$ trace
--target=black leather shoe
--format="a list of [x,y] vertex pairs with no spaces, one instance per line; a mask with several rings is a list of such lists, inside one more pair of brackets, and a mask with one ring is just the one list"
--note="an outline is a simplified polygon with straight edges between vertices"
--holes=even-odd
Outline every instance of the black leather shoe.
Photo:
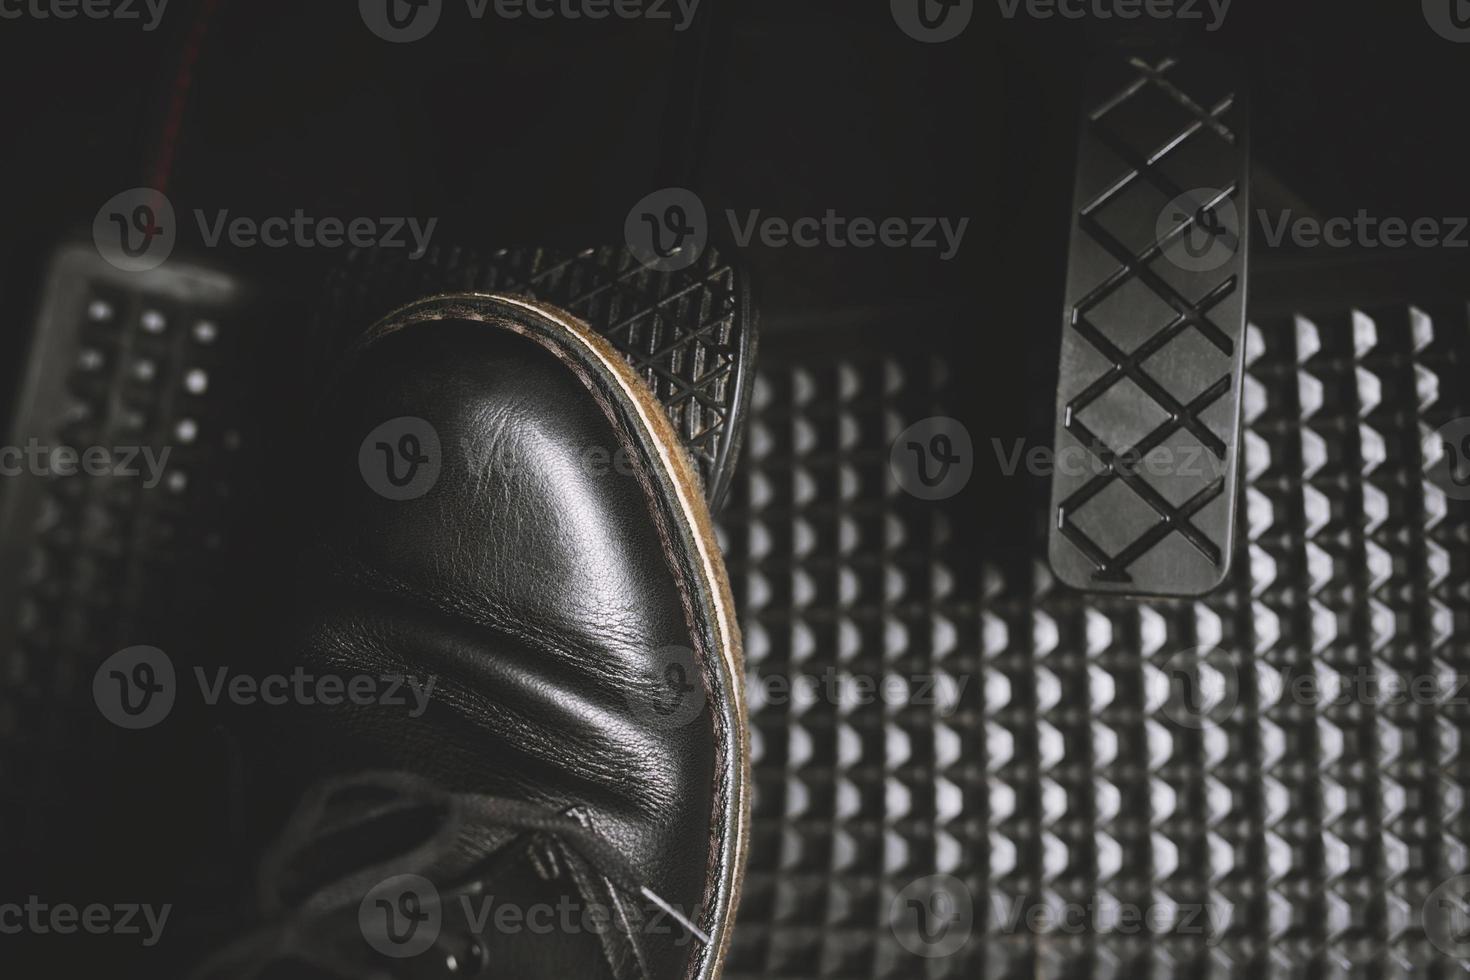
[[528,301],[484,294],[430,298],[401,309],[369,331],[332,382],[315,447],[326,471],[310,478],[318,530],[305,567],[303,612],[285,649],[304,678],[288,723],[272,723],[282,752],[271,762],[273,778],[326,777],[305,799],[263,870],[264,926],[223,953],[203,975],[255,975],[262,962],[312,964],[323,974],[663,980],[717,977],[730,938],[747,845],[749,767],[740,643],[728,585],[698,478],[658,402],[606,341],[564,312]]

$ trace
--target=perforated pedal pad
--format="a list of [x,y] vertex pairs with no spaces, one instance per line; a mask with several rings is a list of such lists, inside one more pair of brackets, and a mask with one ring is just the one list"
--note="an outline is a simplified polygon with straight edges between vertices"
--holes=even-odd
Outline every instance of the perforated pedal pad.
[[[123,271],[107,263],[89,243],[61,246],[48,263],[34,327],[34,345],[7,444],[15,478],[6,480],[0,519],[0,603],[18,612],[0,639],[6,648],[23,650],[35,639],[55,657],[59,645],[90,653],[178,615],[177,594],[162,598],[167,586],[193,582],[191,566],[226,547],[226,527],[217,522],[240,487],[230,485],[228,458],[238,455],[252,422],[237,357],[240,335],[255,330],[248,312],[259,297],[239,276],[176,258],[150,271]],[[104,623],[109,636],[88,635],[93,625]],[[106,594],[107,615],[98,605]]]
[[103,780],[136,776],[140,766],[167,772],[164,760],[150,757],[125,770],[116,764],[138,744],[100,713],[93,694],[93,673],[108,654],[138,644],[169,646],[174,638],[192,636],[226,594],[252,538],[243,530],[259,481],[259,403],[274,396],[261,392],[246,352],[262,347],[261,291],[238,274],[176,256],[148,271],[123,271],[103,259],[91,242],[61,245],[45,261],[35,305],[31,348],[0,465],[0,679],[0,823],[23,830],[0,842],[0,855],[44,853],[41,841],[65,839],[66,813],[86,812],[80,799]]
[[1051,504],[1050,563],[1059,580],[1083,590],[1169,596],[1198,596],[1221,584],[1229,570],[1237,508],[1240,411],[1243,378],[1249,205],[1247,112],[1238,83],[1223,66],[1192,57],[1115,54],[1095,65],[1088,76],[1077,169],[1058,389]]
[[522,248],[480,252],[462,248],[434,246],[418,260],[382,249],[356,252],[330,275],[327,299],[317,317],[316,332],[328,359],[357,333],[402,304],[439,292],[466,291],[510,293],[549,302],[581,318],[606,337],[640,373],[663,405],[700,471],[712,509],[719,509],[739,451],[755,356],[757,318],[747,278],[711,247],[689,268],[667,272],[645,268],[626,247],[609,247],[569,250]]

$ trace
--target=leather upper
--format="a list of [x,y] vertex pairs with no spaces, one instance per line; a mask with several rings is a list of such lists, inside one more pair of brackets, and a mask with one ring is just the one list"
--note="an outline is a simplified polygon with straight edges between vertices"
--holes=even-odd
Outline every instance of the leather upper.
[[[733,758],[720,722],[719,685],[711,680],[718,636],[693,582],[685,528],[653,470],[658,452],[595,373],[496,323],[442,320],[414,324],[367,345],[333,383],[312,437],[320,471],[300,482],[311,489],[314,536],[301,565],[300,610],[289,626],[285,660],[317,674],[404,676],[434,684],[422,714],[405,686],[405,703],[303,708],[275,732],[282,784],[294,790],[313,778],[368,769],[403,769],[427,775],[450,789],[520,799],[575,813],[616,845],[662,898],[708,929],[726,824],[721,785]],[[644,939],[649,965],[657,977],[685,977],[698,945],[674,925]],[[381,481],[395,465],[400,479],[415,460],[432,470],[433,436],[438,442],[438,474],[423,494],[406,500]],[[532,895],[533,862],[502,877]],[[598,965],[609,976],[638,976],[628,967]]]

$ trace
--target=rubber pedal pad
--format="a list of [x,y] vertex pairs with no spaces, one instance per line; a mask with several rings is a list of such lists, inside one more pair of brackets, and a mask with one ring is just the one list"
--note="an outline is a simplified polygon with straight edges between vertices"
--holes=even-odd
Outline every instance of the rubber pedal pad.
[[42,262],[25,367],[9,423],[7,466],[0,503],[0,609],[0,649],[41,658],[49,670],[64,664],[88,672],[87,658],[182,620],[196,597],[202,604],[218,570],[228,565],[233,508],[245,489],[233,461],[246,457],[256,425],[248,379],[240,376],[239,351],[259,329],[261,291],[233,272],[177,256],[147,270],[120,268],[104,259],[92,242],[61,243]]
[[1200,596],[1223,582],[1231,564],[1237,510],[1249,234],[1249,140],[1247,106],[1235,75],[1223,64],[1191,55],[1114,53],[1099,60],[1088,72],[1076,174],[1054,434],[1049,559],[1058,580],[1083,591],[1163,596]]
[[747,275],[713,248],[708,248],[693,266],[672,272],[645,268],[626,246],[573,249],[531,247],[484,250],[434,245],[419,259],[386,249],[357,250],[329,273],[326,294],[315,313],[313,331],[318,355],[328,362],[356,335],[399,306],[439,292],[504,292],[550,303],[589,323],[621,352],[647,382],[678,430],[702,477],[711,509],[717,510],[725,497],[742,441],[754,372],[758,317]]

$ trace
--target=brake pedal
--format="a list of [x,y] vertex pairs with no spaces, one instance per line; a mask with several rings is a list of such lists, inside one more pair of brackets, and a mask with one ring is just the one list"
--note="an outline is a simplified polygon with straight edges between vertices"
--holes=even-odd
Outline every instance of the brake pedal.
[[373,323],[399,306],[435,293],[461,291],[508,293],[551,303],[587,322],[621,352],[655,392],[699,469],[712,511],[720,508],[738,455],[754,370],[757,317],[747,276],[710,247],[693,266],[671,272],[645,268],[626,246],[579,249],[513,248],[485,251],[434,245],[418,260],[382,248],[355,252],[334,271],[314,329],[326,359]]

